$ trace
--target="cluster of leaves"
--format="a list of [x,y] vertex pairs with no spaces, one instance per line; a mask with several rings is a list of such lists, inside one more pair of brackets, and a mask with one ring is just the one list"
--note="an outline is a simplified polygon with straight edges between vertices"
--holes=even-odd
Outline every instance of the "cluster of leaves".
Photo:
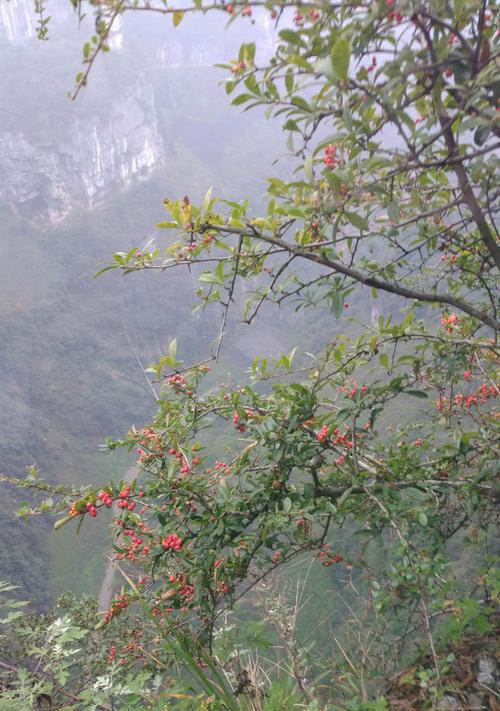
[[[282,121],[296,169],[290,180],[269,179],[267,215],[256,215],[248,201],[232,202],[207,196],[199,207],[188,199],[164,201],[170,218],[158,226],[174,234],[167,245],[117,253],[108,267],[125,273],[190,265],[199,273],[198,306],[221,305],[221,331],[206,362],[189,367],[177,360],[177,343],[152,371],[159,385],[157,416],[147,427],[107,446],[138,448],[140,475],[133,482],[110,483],[75,500],[70,515],[57,525],[100,515],[114,506],[115,549],[129,587],[111,606],[105,620],[109,629],[137,607],[173,657],[158,671],[163,678],[172,658],[192,672],[207,708],[354,708],[385,708],[384,680],[411,656],[423,659],[414,683],[425,681],[424,705],[436,705],[446,692],[446,645],[472,630],[479,635],[490,634],[499,594],[489,547],[498,504],[498,398],[497,295],[500,254],[495,223],[499,201],[494,176],[498,166],[498,39],[493,20],[494,8],[476,0],[453,3],[380,0],[373,2],[238,3],[204,8],[246,18],[254,5],[278,22],[275,54],[260,65],[255,45],[247,43],[228,66],[227,94],[237,93],[234,105],[265,106],[269,116]],[[217,643],[227,611],[240,600],[253,599],[261,582],[299,556],[313,556],[319,566],[341,569],[347,590],[354,591],[347,625],[367,610],[370,620],[331,663],[347,671],[351,685],[332,673],[324,684],[317,668],[307,668],[282,617],[278,624],[288,658],[288,681],[280,685],[281,701],[265,680],[250,679],[251,656],[246,653],[243,676],[236,677],[218,657]],[[218,358],[240,281],[248,282],[245,319],[252,322],[265,302],[328,306],[333,319],[343,315],[347,295],[356,300],[386,292],[396,297],[392,310],[362,328],[358,338],[339,337],[315,353],[291,353],[276,360],[256,358],[248,382],[205,385],[210,362]],[[137,7],[110,1],[102,4],[109,20]],[[181,19],[178,8],[146,5],[143,9]],[[457,549],[467,542],[467,556]]]

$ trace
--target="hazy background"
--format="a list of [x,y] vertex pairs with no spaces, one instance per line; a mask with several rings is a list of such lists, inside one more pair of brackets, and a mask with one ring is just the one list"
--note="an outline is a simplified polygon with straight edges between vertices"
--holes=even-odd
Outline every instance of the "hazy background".
[[[72,483],[99,482],[112,475],[118,478],[128,465],[125,455],[102,456],[97,449],[107,436],[120,436],[133,424],[139,425],[154,412],[137,359],[147,365],[157,360],[172,337],[179,339],[179,356],[188,361],[206,354],[219,326],[217,311],[191,316],[193,284],[187,270],[133,275],[125,280],[115,273],[93,280],[92,275],[116,250],[142,246],[156,234],[155,223],[165,218],[162,198],[188,195],[195,201],[212,185],[214,192],[233,199],[249,195],[258,204],[265,189],[265,176],[280,173],[281,165],[271,166],[284,144],[278,125],[266,121],[259,112],[244,114],[232,107],[220,82],[227,76],[213,64],[235,58],[240,42],[255,38],[266,54],[272,48],[272,31],[262,22],[239,21],[225,32],[226,17],[215,16],[188,18],[175,30],[169,17],[128,15],[112,38],[112,51],[99,59],[88,86],[74,103],[67,99],[82,57],[82,46],[92,32],[90,16],[80,26],[68,3],[51,1],[49,41],[38,41],[31,0],[0,0],[0,50],[2,58],[0,132],[0,432],[0,472],[22,476],[27,465],[35,464],[47,481]],[[25,494],[5,485],[0,500],[0,521],[5,536],[0,555],[0,576],[14,581],[43,606],[65,589],[96,592],[105,565],[104,552],[94,546],[103,520],[84,525],[78,539],[69,528],[52,535],[50,520],[16,521],[14,513]],[[257,353],[279,354],[293,347],[304,324],[301,318],[291,324],[285,315],[262,318],[257,330],[234,322],[225,343],[221,372],[245,368]]]
[[[186,18],[176,30],[170,18],[145,13],[127,15],[111,39],[112,51],[99,58],[88,85],[74,103],[67,98],[81,66],[82,46],[93,30],[90,15],[80,26],[67,0],[51,0],[49,41],[37,41],[31,0],[0,0],[1,97],[0,141],[0,473],[23,476],[25,467],[34,463],[47,481],[77,484],[119,479],[131,464],[125,453],[103,455],[98,448],[107,436],[120,437],[134,424],[140,427],[155,411],[138,360],[146,366],[158,360],[172,338],[178,338],[178,356],[188,363],[206,356],[218,331],[220,315],[216,307],[195,316],[191,312],[196,279],[187,269],[133,274],[126,278],[112,271],[93,281],[92,276],[119,249],[140,248],[155,236],[160,247],[168,238],[154,227],[165,216],[164,197],[200,199],[209,187],[229,200],[250,197],[257,210],[263,200],[267,175],[287,175],[285,140],[278,122],[267,121],[259,110],[244,113],[232,106],[221,83],[229,74],[212,66],[236,58],[241,42],[257,41],[257,63],[271,53],[274,31],[258,14],[255,25],[240,19],[226,30],[227,17],[219,13]],[[16,519],[14,513],[24,498],[23,492],[7,485],[0,489],[0,522],[5,543],[0,550],[0,577],[21,585],[20,596],[32,596],[41,608],[65,590],[97,593],[106,566],[106,516],[84,524],[78,538],[70,525],[54,535],[50,518]],[[243,325],[238,309],[232,313],[219,364],[210,382],[240,377],[257,354],[280,355],[296,347],[306,352],[354,325],[334,319],[325,309],[294,312],[293,305],[287,309],[264,309],[254,326]],[[386,296],[371,304],[359,296],[350,298],[350,316],[369,321],[385,306]],[[314,576],[315,590],[328,590],[316,584],[320,578],[336,586],[336,571],[323,569]]]

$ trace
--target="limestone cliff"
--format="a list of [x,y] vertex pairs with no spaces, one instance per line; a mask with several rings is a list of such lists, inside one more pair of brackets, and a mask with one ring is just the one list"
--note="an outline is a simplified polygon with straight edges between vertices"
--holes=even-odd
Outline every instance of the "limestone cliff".
[[164,158],[163,143],[156,117],[154,95],[151,87],[138,87],[125,101],[108,106],[105,118],[101,115],[86,121],[76,118],[63,135],[47,135],[45,139],[37,136],[36,140],[25,132],[0,133],[0,200],[7,202],[18,213],[30,219],[44,217],[56,222],[69,214],[76,207],[91,207],[104,199],[109,192],[125,189],[134,181],[147,179]]

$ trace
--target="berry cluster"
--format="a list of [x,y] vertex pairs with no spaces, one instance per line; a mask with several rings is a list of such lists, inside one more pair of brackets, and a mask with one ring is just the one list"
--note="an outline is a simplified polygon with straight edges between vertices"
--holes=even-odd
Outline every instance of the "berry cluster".
[[[335,438],[330,440],[333,445],[346,447],[351,450],[354,446],[353,440],[349,439],[349,434],[341,434],[339,429],[337,426],[331,434],[330,431],[329,426],[326,425],[321,428],[316,435],[316,439],[320,442],[323,442],[328,439],[329,439],[332,434]],[[335,462],[338,464],[342,464],[345,458],[342,458],[342,461],[338,460]],[[362,437],[362,434],[358,434],[358,437]]]
[[308,10],[305,15],[299,10],[296,10],[294,17],[294,23],[298,26],[302,25],[305,19],[308,19],[315,23],[319,19],[320,15],[319,11],[313,8]]
[[[150,530],[142,520],[137,523],[138,531],[134,530],[129,522],[122,519],[115,519],[114,522],[118,527],[123,527],[123,536],[130,540],[130,545],[124,544],[122,552],[116,554],[116,559],[121,560],[126,558],[132,561],[138,560],[140,555],[147,556],[150,551],[150,546],[155,543],[154,538]],[[145,536],[149,539],[143,546]]]
[[[400,23],[403,19],[403,15],[399,12],[394,10],[390,10],[387,15],[387,19],[390,21],[395,21],[396,23]],[[390,8],[394,6],[395,0],[386,0],[387,7]]]
[[[238,61],[240,62],[235,62],[231,67],[231,73],[234,74],[238,74],[242,72],[246,69],[246,64],[242,61]],[[204,244],[210,244],[210,243],[214,238],[210,236],[207,236],[203,241]]]
[[321,562],[324,567],[329,567],[333,565],[341,562],[344,560],[343,556],[339,554],[335,554],[331,553],[328,549],[328,544],[325,544],[320,552],[319,551],[316,557]]
[[325,149],[324,162],[327,168],[333,168],[337,166],[341,165],[342,161],[340,157],[335,157],[336,150],[336,146],[333,144],[329,144]]
[[[439,412],[444,412],[449,413],[456,407],[467,409],[483,405],[492,398],[498,398],[500,391],[496,386],[483,383],[475,393],[469,395],[457,394],[451,400],[444,396],[441,397],[437,400],[436,405]],[[470,379],[470,370],[465,372],[469,374],[469,376],[466,380]]]
[[177,534],[169,534],[162,542],[162,546],[167,550],[179,551],[182,545],[182,542],[180,538]]
[[164,446],[160,434],[149,428],[145,428],[139,436],[139,444],[142,446],[137,448],[137,452],[139,456],[138,461],[142,463],[150,461],[155,458],[160,457],[163,455]]
[[[181,465],[180,472],[185,475],[190,473],[191,469],[188,461],[181,451],[176,450],[175,448],[169,449],[169,455],[174,456]],[[192,465],[197,465],[200,461],[198,457],[194,457],[192,460]]]
[[193,395],[191,390],[186,390],[188,382],[181,374],[177,373],[167,378],[167,384],[173,388],[174,392],[178,394],[185,391],[189,396]]
[[[181,603],[183,606],[188,605],[194,600],[195,587],[188,580],[186,575],[183,573],[178,573],[175,575],[169,575],[169,582],[175,585],[175,588],[171,591],[167,591],[164,597],[168,598],[172,596],[172,592],[181,599]],[[171,607],[166,612],[172,612]]]
[[348,398],[353,399],[359,392],[364,395],[368,389],[366,385],[362,385],[360,388],[354,380],[350,385],[344,385],[339,387],[339,393],[343,394],[347,393]]
[[95,505],[90,502],[87,502],[86,504],[86,508],[90,516],[95,517],[97,516],[97,511]]
[[102,503],[104,505],[108,508],[111,508],[113,500],[112,496],[107,492],[103,490],[97,496],[97,497]]
[[[355,384],[353,388],[351,390],[348,395],[349,398],[352,399],[357,395],[358,391],[358,386]],[[367,391],[367,387],[368,386],[364,385],[359,388],[359,390],[360,394],[365,394]]]
[[390,11],[387,15],[387,19],[390,21],[394,21],[398,23],[402,22],[403,18],[403,16],[400,12],[396,11]]
[[131,494],[131,487],[127,483],[121,490],[119,494],[119,498],[117,504],[118,508],[123,509],[127,509],[132,512],[136,507],[136,501],[130,500]]
[[105,623],[108,623],[121,612],[130,604],[131,600],[130,596],[126,594],[123,594],[113,601],[109,610],[105,612],[104,619]]
[[441,324],[447,327],[446,329],[448,333],[452,333],[454,328],[457,326],[458,322],[458,316],[454,313],[449,316],[444,316],[441,320]]
[[236,430],[240,432],[245,432],[246,430],[246,425],[242,422],[240,420],[240,416],[236,411],[233,415],[233,423],[235,427]]
[[109,509],[112,506],[113,498],[108,492],[102,491],[97,496],[93,495],[91,496],[90,500],[81,500],[72,502],[69,514],[73,517],[87,513],[93,517],[97,517],[97,509],[96,504],[98,500]]
[[207,469],[207,473],[212,473],[213,471],[220,472],[226,476],[231,474],[231,470],[230,465],[226,463],[221,461],[216,461],[214,465],[214,467],[211,467]]
[[328,425],[324,425],[318,432],[316,436],[317,441],[321,443],[328,439],[329,435],[329,427]]
[[455,264],[458,260],[458,256],[456,255],[443,255],[440,260],[448,264]]

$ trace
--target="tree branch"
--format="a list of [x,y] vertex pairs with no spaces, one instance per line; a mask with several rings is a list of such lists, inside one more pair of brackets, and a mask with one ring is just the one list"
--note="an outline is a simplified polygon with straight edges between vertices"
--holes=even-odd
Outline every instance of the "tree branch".
[[495,331],[500,331],[500,322],[488,314],[457,298],[445,293],[427,293],[401,286],[396,283],[387,282],[331,259],[324,254],[312,253],[296,245],[287,242],[280,238],[259,232],[253,228],[249,230],[233,227],[206,224],[200,228],[200,232],[211,231],[242,236],[248,236],[276,246],[282,249],[328,268],[337,273],[343,274],[364,285],[421,302],[446,304],[472,316],[491,328]]

